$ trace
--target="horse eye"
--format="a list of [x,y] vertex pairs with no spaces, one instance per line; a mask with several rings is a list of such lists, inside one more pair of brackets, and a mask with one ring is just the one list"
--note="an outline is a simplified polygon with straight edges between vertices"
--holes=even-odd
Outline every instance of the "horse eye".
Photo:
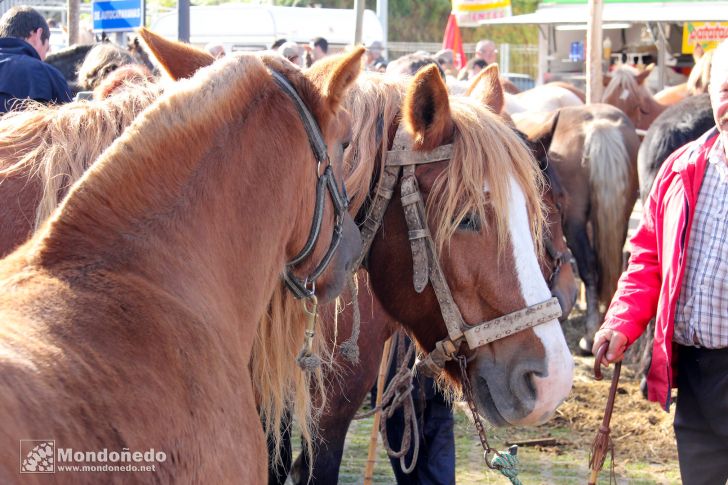
[[348,142],[344,142],[340,145],[342,146],[342,150],[344,150],[344,151],[350,146],[350,142],[346,141]]
[[458,225],[458,229],[463,230],[478,232],[480,229],[480,222],[476,214],[466,214],[461,220]]

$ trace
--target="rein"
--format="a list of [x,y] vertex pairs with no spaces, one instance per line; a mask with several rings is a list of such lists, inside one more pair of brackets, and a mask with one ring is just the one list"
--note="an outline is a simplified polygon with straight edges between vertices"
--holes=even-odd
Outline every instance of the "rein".
[[[272,70],[270,72],[275,82],[292,101],[301,119],[308,137],[309,143],[317,162],[317,181],[314,213],[308,238],[302,250],[291,260],[286,265],[282,276],[286,285],[296,298],[306,298],[310,299],[314,296],[316,279],[323,273],[331,261],[343,235],[343,221],[348,209],[349,200],[343,182],[340,190],[331,165],[326,145],[317,122],[289,81],[281,74],[276,71]],[[311,255],[320,235],[323,219],[325,194],[327,190],[333,203],[335,215],[335,222],[330,245],[322,259],[309,275],[302,280],[294,274],[294,269]]]
[[519,332],[558,318],[562,313],[558,300],[553,298],[500,317],[473,325],[466,324],[453,297],[439,262],[438,253],[427,224],[424,203],[419,190],[415,174],[416,166],[452,159],[453,144],[443,145],[430,151],[422,152],[412,150],[409,136],[400,125],[391,148],[387,153],[380,182],[372,203],[361,228],[363,248],[357,263],[361,262],[369,251],[375,235],[379,228],[398,181],[401,187],[400,195],[407,225],[413,260],[413,282],[415,290],[419,293],[431,282],[448,332],[448,337],[436,343],[436,348],[417,363],[417,371],[431,377],[437,377],[444,369],[446,363],[456,358],[464,341],[471,350]]

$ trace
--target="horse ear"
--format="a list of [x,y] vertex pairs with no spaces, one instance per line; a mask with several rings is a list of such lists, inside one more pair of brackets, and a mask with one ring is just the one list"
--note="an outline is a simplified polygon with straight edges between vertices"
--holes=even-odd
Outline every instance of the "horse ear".
[[448,91],[437,66],[432,63],[419,71],[411,82],[406,94],[403,107],[403,121],[408,132],[413,138],[414,146],[425,150],[434,148],[442,143],[451,133],[454,128],[449,105]]
[[305,73],[307,77],[320,87],[322,94],[326,100],[329,109],[336,110],[339,106],[346,91],[356,79],[361,71],[362,65],[362,57],[365,51],[364,47],[358,47],[348,54],[343,56],[331,56],[317,62],[309,69]]
[[644,71],[636,75],[636,79],[637,83],[641,85],[650,74],[655,66],[655,65],[656,64],[652,63],[646,67]]
[[466,95],[481,100],[484,105],[492,109],[496,114],[500,114],[504,107],[504,92],[500,80],[499,68],[497,64],[490,64],[477,75],[466,92]]
[[558,123],[561,110],[557,110],[549,113],[539,124],[541,126],[527,135],[535,159],[539,161],[545,158],[550,148]]
[[608,74],[603,74],[602,78],[603,82],[603,86],[606,87],[608,86],[612,79],[612,76]]
[[208,53],[181,42],[170,41],[143,27],[138,32],[141,37],[144,41],[153,55],[167,74],[174,80],[191,77],[197,70],[213,63],[214,57]]

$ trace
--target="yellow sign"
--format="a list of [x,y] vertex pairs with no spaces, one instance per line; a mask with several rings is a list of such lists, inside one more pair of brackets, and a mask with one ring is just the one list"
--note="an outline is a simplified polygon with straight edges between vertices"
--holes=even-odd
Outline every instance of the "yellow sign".
[[511,0],[452,0],[452,13],[456,16],[459,26],[473,27],[478,26],[480,20],[505,17],[511,15]]
[[698,43],[704,51],[710,50],[716,47],[720,41],[728,37],[728,22],[689,22],[684,24],[683,33],[682,52],[686,54],[692,54],[695,48]]

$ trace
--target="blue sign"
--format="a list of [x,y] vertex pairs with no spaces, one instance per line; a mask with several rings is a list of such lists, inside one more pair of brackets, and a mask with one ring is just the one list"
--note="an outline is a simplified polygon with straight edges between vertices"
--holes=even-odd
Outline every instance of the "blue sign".
[[116,32],[131,31],[143,25],[144,5],[143,0],[110,0],[106,1],[93,1],[93,32]]

